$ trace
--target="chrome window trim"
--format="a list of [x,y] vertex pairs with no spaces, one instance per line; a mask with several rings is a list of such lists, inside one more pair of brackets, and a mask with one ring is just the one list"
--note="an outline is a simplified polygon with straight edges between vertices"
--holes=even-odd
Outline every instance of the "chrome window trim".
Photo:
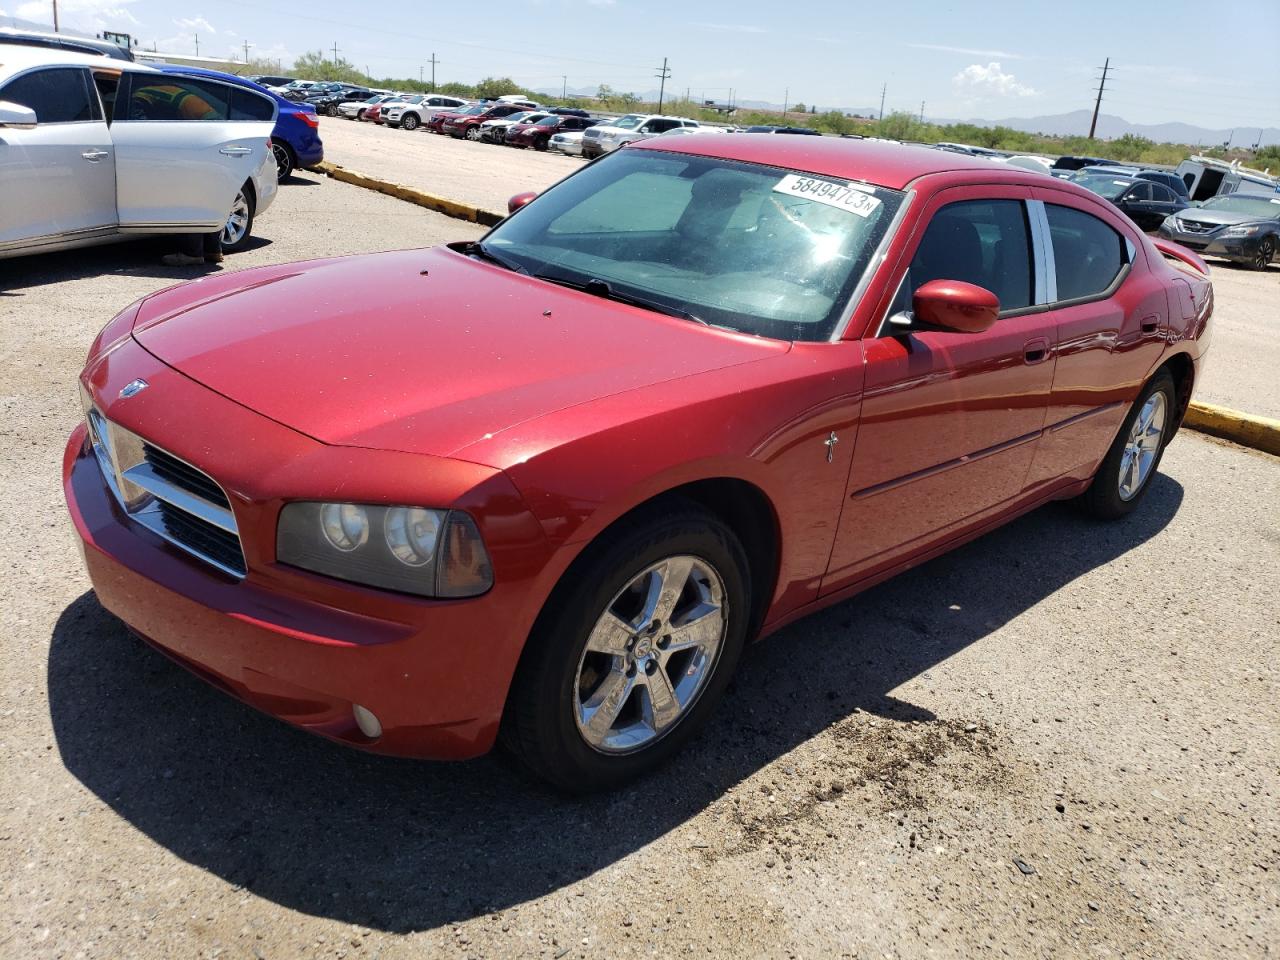
[[100,116],[83,120],[61,121],[41,121],[37,114],[37,129],[44,127],[78,125],[99,123],[107,124],[97,88],[88,65],[79,64],[53,63],[36,65],[6,77],[0,85],[0,100],[4,100],[4,92],[15,80],[38,72],[58,70],[75,70],[81,73],[83,82],[87,85],[86,93],[90,95],[90,106],[97,104]]
[[1036,305],[1046,305],[1057,301],[1056,279],[1056,260],[1044,200],[1026,200],[1033,245],[1036,276]]

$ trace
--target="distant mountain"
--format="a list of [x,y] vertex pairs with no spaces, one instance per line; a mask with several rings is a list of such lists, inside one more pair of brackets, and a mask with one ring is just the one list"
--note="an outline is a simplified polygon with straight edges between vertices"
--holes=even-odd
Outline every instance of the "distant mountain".
[[[1180,122],[1149,124],[1132,123],[1118,116],[1103,113],[1099,115],[1096,135],[1104,139],[1114,139],[1130,134],[1156,141],[1208,146],[1222,146],[1230,137],[1233,147],[1250,146],[1259,140],[1259,128],[1210,129]],[[1022,118],[1007,118],[999,120],[972,119],[961,121],[981,126],[1006,126],[1020,131],[1061,136],[1087,136],[1092,113],[1088,110],[1078,110],[1062,114]],[[1266,145],[1280,142],[1280,128],[1268,127],[1261,130],[1261,144]],[[929,118],[936,123],[952,123],[958,121]]]

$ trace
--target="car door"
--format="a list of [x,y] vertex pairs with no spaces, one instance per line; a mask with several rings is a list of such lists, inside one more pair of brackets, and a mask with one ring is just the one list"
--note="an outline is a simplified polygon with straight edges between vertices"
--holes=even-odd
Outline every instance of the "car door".
[[[1043,285],[1026,202],[1028,188],[976,185],[942,191],[925,208],[910,249],[902,260],[898,292],[880,328],[865,341],[865,387],[848,491],[823,592],[831,592],[885,568],[991,514],[1023,493],[1046,413],[1054,368],[1053,329],[1037,306]],[[995,292],[1001,303],[1001,317],[983,333],[963,333],[923,326],[909,316],[912,291],[936,278],[965,281]]]
[[1117,202],[1117,206],[1143,231],[1155,229],[1164,218],[1157,216],[1153,204],[1153,185],[1148,181],[1137,181],[1123,192]]
[[1058,346],[1045,432],[1032,465],[1032,484],[1090,477],[1107,451],[1133,399],[1165,349],[1170,306],[1164,282],[1148,268],[1136,230],[1101,204],[1056,190],[1037,188],[1032,193],[1045,219],[1046,232],[1051,240],[1048,272],[1052,282],[1046,319],[1052,321]]
[[273,101],[270,120],[232,120],[232,86],[207,79],[168,74],[125,72],[117,99],[112,134],[116,149],[117,203],[122,231],[210,231],[223,225],[239,189],[263,163],[276,114]]
[[1166,218],[1183,208],[1183,204],[1172,190],[1165,185],[1157,182],[1151,182],[1152,202],[1153,225],[1144,229],[1152,230],[1158,229]]
[[114,232],[117,223],[114,148],[89,71],[80,67],[51,67],[35,69],[12,78],[0,89],[0,99],[33,109],[37,123],[33,129],[0,126],[0,246],[24,246],[39,242],[59,243]]

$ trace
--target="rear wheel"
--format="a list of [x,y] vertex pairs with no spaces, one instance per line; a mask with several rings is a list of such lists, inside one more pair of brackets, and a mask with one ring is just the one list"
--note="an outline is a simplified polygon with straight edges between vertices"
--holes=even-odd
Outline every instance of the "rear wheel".
[[277,181],[282,182],[288,178],[296,166],[296,159],[291,148],[287,144],[272,139],[272,149],[277,168]]
[[1260,242],[1253,258],[1249,261],[1249,265],[1252,269],[1261,270],[1267,269],[1274,256],[1276,248],[1276,241],[1274,237],[1264,237]]
[[690,507],[667,512],[621,530],[570,571],[565,589],[539,621],[517,674],[503,722],[504,741],[530,770],[568,792],[608,789],[645,774],[674,755],[704,724],[725,691],[744,643],[750,606],[750,583],[745,554],[734,533],[714,516]]
[[535,150],[540,151],[547,151],[549,144],[549,138],[545,137],[540,137],[535,140],[533,145]]
[[1134,510],[1148,490],[1155,475],[1172,430],[1176,407],[1176,394],[1172,377],[1167,371],[1162,371],[1147,384],[1137,399],[1087,491],[1081,496],[1081,504],[1091,514],[1101,519],[1119,519]]
[[416,130],[420,123],[418,116],[412,113],[407,113],[402,116],[400,123],[403,130],[412,131]]
[[221,234],[221,246],[224,253],[234,253],[244,248],[251,235],[254,216],[254,204],[252,191],[247,182],[238,191]]
[[465,135],[466,139],[474,142],[479,140],[480,134],[478,126],[474,126],[467,128]]

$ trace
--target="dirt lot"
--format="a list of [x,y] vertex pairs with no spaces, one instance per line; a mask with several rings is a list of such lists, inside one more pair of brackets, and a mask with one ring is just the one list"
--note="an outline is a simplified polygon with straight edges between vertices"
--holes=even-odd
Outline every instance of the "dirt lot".
[[[1118,525],[1088,523],[1066,506],[1052,506],[753,647],[716,722],[675,766],[616,796],[567,801],[520,777],[498,756],[455,766],[374,759],[295,732],[222,696],[130,638],[92,599],[66,524],[58,471],[63,440],[79,416],[73,381],[92,335],[116,309],[191,272],[155,266],[163,246],[144,244],[0,264],[0,444],[3,448],[0,628],[0,957],[120,957],[467,957],[1273,957],[1280,939],[1280,583],[1280,474],[1276,460],[1186,433],[1175,441],[1140,513]],[[233,260],[235,266],[468,237],[476,228],[334,181],[298,178],[259,227],[273,241]],[[1217,362],[1228,344],[1229,300],[1220,290]],[[1274,318],[1280,296],[1257,301]]]
[[[582,165],[581,159],[453,139],[419,130],[413,133],[335,118],[321,118],[327,159],[355,170],[494,211],[505,211],[507,199],[518,192],[544,189]],[[1218,329],[1204,381],[1198,389],[1198,399],[1280,419],[1280,315],[1280,262],[1261,274],[1216,259],[1211,261],[1218,300]]]

